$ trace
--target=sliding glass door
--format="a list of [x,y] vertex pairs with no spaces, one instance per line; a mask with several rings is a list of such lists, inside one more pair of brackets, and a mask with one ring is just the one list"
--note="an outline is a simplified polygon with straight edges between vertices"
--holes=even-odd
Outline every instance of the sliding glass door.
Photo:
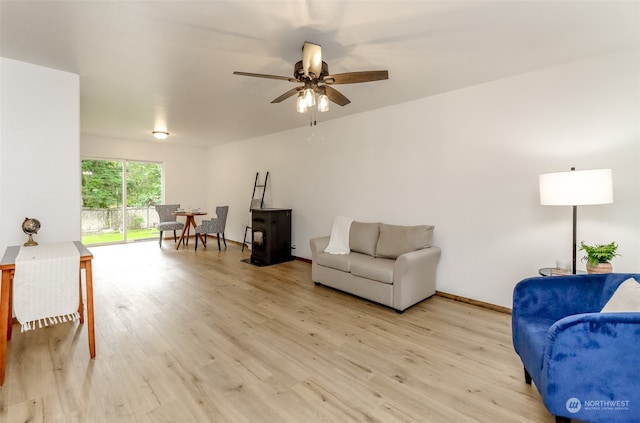
[[82,160],[82,243],[89,245],[130,242],[158,237],[157,225],[158,218],[154,205],[160,203],[163,197],[162,186],[162,165],[158,163],[128,161],[124,160],[88,160]]

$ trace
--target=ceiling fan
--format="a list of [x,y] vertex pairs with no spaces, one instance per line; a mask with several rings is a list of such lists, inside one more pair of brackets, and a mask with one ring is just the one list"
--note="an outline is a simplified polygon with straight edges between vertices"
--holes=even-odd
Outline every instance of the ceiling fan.
[[292,77],[234,71],[234,75],[246,76],[282,80],[303,84],[288,91],[276,98],[270,103],[279,103],[298,93],[297,110],[302,114],[317,104],[317,110],[323,112],[328,110],[330,101],[341,106],[349,104],[350,100],[330,85],[337,84],[348,84],[384,80],[388,79],[388,71],[384,70],[351,72],[330,75],[327,63],[322,60],[321,45],[305,42],[302,48],[302,60],[297,62],[294,66],[294,72]]

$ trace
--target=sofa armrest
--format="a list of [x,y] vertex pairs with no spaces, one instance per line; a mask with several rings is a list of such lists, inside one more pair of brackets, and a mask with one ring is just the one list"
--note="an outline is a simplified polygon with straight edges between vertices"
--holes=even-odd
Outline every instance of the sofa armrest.
[[317,283],[319,282],[318,277],[318,271],[317,256],[325,250],[328,245],[330,240],[330,236],[320,237],[314,238],[310,240],[310,247],[312,255],[312,280]]
[[[539,388],[548,409],[554,414],[589,421],[636,421],[640,415],[640,390],[637,385],[640,378],[640,356],[638,352],[638,337],[640,333],[640,313],[585,313],[566,317],[557,322],[548,329]],[[566,403],[571,398],[577,398],[584,402],[606,400],[619,401],[620,409],[607,412],[606,407],[594,407],[600,410],[590,409],[584,406],[577,414],[568,413]]]
[[312,255],[312,260],[314,260],[317,254],[324,251],[328,245],[330,240],[330,236],[320,237],[314,238],[310,240],[310,247]]
[[435,245],[430,247],[403,254],[396,259],[394,266],[394,283],[393,308],[399,311],[402,311],[416,303],[435,294],[436,288],[436,272],[438,263],[441,255],[441,249]]

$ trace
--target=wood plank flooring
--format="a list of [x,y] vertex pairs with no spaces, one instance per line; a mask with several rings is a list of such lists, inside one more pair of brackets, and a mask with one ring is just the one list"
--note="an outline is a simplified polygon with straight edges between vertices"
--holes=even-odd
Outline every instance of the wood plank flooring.
[[94,255],[94,283],[97,357],[89,360],[86,330],[77,323],[66,323],[22,334],[16,324],[13,337],[9,343],[6,381],[0,392],[0,422],[472,422],[555,422],[542,404],[535,387],[524,384],[521,364],[512,348],[509,315],[434,296],[400,315],[388,308],[312,283],[310,263],[297,261],[261,268],[240,262],[251,254],[234,243],[220,253],[213,242],[209,248],[175,250],[169,241],[160,249],[155,241],[90,248]]

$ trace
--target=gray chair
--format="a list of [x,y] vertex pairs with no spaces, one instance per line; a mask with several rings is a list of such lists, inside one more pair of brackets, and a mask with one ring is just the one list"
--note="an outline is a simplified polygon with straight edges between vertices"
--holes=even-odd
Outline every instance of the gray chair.
[[183,222],[178,222],[176,218],[172,213],[177,211],[181,206],[178,204],[170,204],[166,205],[156,205],[155,208],[159,216],[159,221],[157,228],[160,233],[159,242],[160,248],[162,244],[163,234],[164,231],[173,230],[174,236],[174,243],[177,242],[177,238],[176,233],[177,230],[183,230],[185,225]]
[[198,247],[198,239],[200,234],[204,234],[204,246],[206,247],[207,234],[217,234],[218,249],[221,250],[220,240],[220,236],[222,233],[222,238],[226,249],[227,248],[226,241],[224,234],[229,206],[218,206],[216,209],[217,218],[208,220],[203,220],[201,224],[195,228],[195,251]]

